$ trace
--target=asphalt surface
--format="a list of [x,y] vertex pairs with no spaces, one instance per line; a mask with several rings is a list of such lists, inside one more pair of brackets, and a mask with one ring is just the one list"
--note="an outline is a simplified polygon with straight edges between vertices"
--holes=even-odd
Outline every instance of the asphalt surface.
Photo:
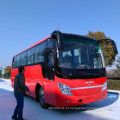
[[[97,102],[84,105],[81,106],[71,107],[65,109],[63,108],[59,109],[54,107],[50,107],[49,109],[42,109],[39,104],[40,103],[36,102],[34,98],[27,96],[25,96],[24,115],[22,116],[26,119],[25,120],[62,120],[84,120],[120,120],[120,98],[119,93],[118,95],[116,91],[115,94],[112,94],[112,92],[109,92],[106,99],[102,101]],[[13,90],[13,89],[10,84],[10,80],[0,79],[0,120],[11,120],[11,117],[13,113],[14,109],[16,105],[16,101],[14,97]]]

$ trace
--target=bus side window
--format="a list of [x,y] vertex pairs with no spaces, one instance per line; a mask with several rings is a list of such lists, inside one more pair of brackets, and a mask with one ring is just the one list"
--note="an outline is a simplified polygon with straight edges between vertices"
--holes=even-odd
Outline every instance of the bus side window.
[[21,64],[22,66],[26,65],[26,61],[27,53],[26,51],[22,53],[21,54]]
[[44,57],[46,45],[46,44],[45,40],[43,43],[39,44],[36,46],[35,55],[35,63],[43,63],[45,59]]
[[12,64],[12,68],[15,68],[15,57],[13,57]]
[[30,49],[30,64],[33,64],[34,63],[35,51],[35,47],[34,47]]
[[53,47],[53,39],[51,38],[47,40],[47,48],[51,49],[52,51]]
[[50,52],[49,55],[48,62],[49,66],[54,66],[54,57],[53,52]]
[[28,66],[30,63],[30,50],[28,50],[27,61]]
[[34,54],[35,48],[33,47],[34,48],[30,48],[27,52],[27,64],[29,65],[34,63]]
[[21,55],[19,55],[21,54],[17,55],[15,60],[16,62],[16,67],[19,67],[21,64]]
[[13,64],[13,68],[16,68],[17,66],[17,56],[15,56]]
[[24,63],[24,58],[23,60],[24,57],[22,52],[21,54],[21,64],[23,67]]
[[27,52],[26,50],[23,54],[23,61],[24,65],[27,65]]

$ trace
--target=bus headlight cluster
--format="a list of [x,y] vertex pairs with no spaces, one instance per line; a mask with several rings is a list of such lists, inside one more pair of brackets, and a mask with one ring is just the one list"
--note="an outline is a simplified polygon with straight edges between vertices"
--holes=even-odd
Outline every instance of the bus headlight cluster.
[[57,83],[57,84],[60,89],[62,93],[62,94],[67,95],[72,95],[71,90],[70,92],[70,87],[66,85],[61,83]]
[[105,90],[107,87],[107,80],[103,85],[103,87],[101,91],[101,92]]

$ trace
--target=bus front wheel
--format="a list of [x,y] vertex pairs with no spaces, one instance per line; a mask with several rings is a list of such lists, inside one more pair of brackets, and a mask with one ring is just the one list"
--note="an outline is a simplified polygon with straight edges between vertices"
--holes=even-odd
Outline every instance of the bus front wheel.
[[48,105],[45,101],[44,98],[44,91],[42,87],[39,89],[39,96],[38,94],[39,98],[39,101],[42,108],[47,109]]

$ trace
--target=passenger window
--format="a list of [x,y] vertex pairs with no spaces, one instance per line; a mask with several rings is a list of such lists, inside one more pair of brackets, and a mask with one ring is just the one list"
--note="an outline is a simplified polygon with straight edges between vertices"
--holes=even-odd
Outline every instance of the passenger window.
[[29,49],[27,53],[28,54],[27,57],[27,61],[28,65],[33,64],[34,64],[35,51],[35,47],[34,47],[30,49]]
[[44,62],[45,58],[44,59],[45,54],[46,42],[44,42],[36,46],[35,55],[35,63],[37,63]]
[[28,66],[30,63],[30,50],[28,50],[27,61]]
[[12,68],[15,68],[15,57],[13,57],[12,64]]
[[27,52],[26,51],[22,53],[21,56],[22,62],[21,60],[22,64],[23,65],[27,65]]
[[53,39],[51,38],[47,40],[47,48],[52,49],[53,49]]
[[20,66],[21,64],[21,55],[20,54],[16,56],[15,57],[13,65],[15,69],[16,68]]

